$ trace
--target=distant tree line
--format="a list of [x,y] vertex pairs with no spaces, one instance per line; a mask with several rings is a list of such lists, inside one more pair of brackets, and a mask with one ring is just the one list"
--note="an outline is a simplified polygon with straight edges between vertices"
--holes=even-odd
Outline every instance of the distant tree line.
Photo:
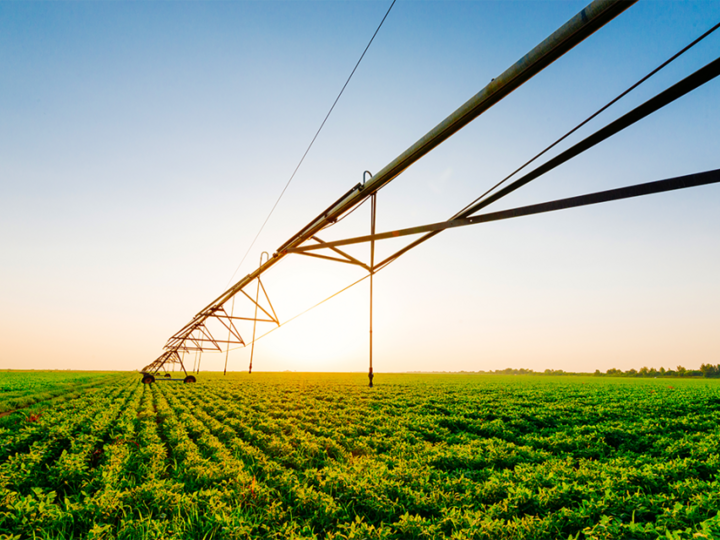
[[[639,370],[632,369],[625,371],[613,368],[608,370],[604,373],[597,369],[593,375],[600,377],[623,377],[668,378],[702,377],[709,378],[720,378],[720,365],[702,364],[699,370],[689,370],[682,366],[678,366],[675,370],[666,370],[663,366],[658,370],[654,368],[643,367]],[[568,372],[561,370],[557,370],[547,369],[542,372],[536,372],[531,369],[522,369],[505,368],[507,369],[490,371],[487,373],[503,375],[540,375],[561,376],[588,375],[588,373],[576,372]]]
[[720,365],[702,364],[700,370],[704,377],[711,378],[716,378],[720,377]]
[[621,377],[629,377],[654,378],[659,377],[663,378],[667,377],[671,378],[694,377],[703,377],[703,372],[699,370],[689,370],[680,365],[674,370],[671,369],[667,370],[662,366],[658,371],[654,368],[643,367],[639,370],[632,369],[624,371],[617,369],[610,369],[604,374],[597,370],[594,375],[598,376]]

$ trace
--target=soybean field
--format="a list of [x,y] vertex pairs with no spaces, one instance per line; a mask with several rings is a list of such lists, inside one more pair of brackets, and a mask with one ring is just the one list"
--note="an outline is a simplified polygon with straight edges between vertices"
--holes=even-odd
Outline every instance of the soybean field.
[[365,374],[306,374],[300,373],[200,374],[196,385],[164,381],[144,386],[136,373],[4,372],[0,376],[0,539],[88,539],[219,539],[254,538],[401,539],[414,538],[499,539],[669,539],[720,538],[720,426],[720,387],[717,381],[478,375],[379,375],[374,389],[367,388]]

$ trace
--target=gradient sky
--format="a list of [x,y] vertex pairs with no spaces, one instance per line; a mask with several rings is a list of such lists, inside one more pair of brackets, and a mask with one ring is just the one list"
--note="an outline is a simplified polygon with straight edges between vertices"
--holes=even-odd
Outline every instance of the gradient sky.
[[[231,276],[388,6],[390,1],[257,2],[0,2],[0,368],[140,369],[159,355],[166,339],[227,287]],[[503,369],[507,367],[583,371],[720,363],[720,186],[712,186],[448,231],[405,256],[376,276],[375,371]],[[398,1],[308,157],[236,278],[251,271],[263,250],[271,252],[361,178],[364,169],[376,172],[585,6],[585,2]],[[416,164],[378,195],[378,231],[445,220],[505,175],[720,20],[720,2],[641,1]],[[497,209],[719,168],[720,161],[720,80],[715,80],[507,198]],[[256,370],[364,371],[367,366],[368,291],[366,282],[257,342]],[[361,269],[290,256],[264,279],[282,321],[363,275]],[[565,148],[720,55],[719,31],[578,133]],[[369,231],[368,208],[364,207],[325,236],[337,238]],[[250,349],[231,352],[229,369],[246,369]],[[221,370],[225,355],[205,354],[202,367]],[[378,247],[381,256],[401,242]]]

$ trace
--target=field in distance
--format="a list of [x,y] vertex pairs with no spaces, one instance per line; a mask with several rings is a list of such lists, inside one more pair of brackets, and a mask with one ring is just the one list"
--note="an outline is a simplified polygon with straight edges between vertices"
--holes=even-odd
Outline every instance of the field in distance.
[[377,375],[375,388],[367,389],[367,375],[286,373],[200,374],[196,385],[164,381],[144,386],[135,373],[0,372],[0,539],[48,538],[167,539],[301,538],[356,539],[372,538],[585,539],[720,538],[720,455],[720,380],[402,374]]

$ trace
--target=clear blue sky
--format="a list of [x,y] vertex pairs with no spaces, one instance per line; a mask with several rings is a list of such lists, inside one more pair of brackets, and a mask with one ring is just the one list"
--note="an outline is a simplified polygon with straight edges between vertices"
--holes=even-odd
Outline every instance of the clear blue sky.
[[[390,2],[255,2],[0,2],[0,367],[138,369],[156,358],[168,336],[223,290]],[[717,329],[720,322],[720,186],[714,186],[446,232],[389,267],[376,277],[376,371],[486,369],[517,367],[586,371],[720,363]],[[585,2],[398,1],[303,166],[237,277],[247,274],[263,249],[271,252],[361,178],[362,171],[380,169],[585,6]],[[443,220],[719,20],[720,2],[647,1],[638,3],[410,169],[379,194],[379,231]],[[714,81],[506,199],[500,208],[718,168],[720,164],[720,81]],[[255,369],[366,370],[367,361],[367,286],[363,284],[258,342]],[[330,263],[290,258],[267,276],[266,284],[282,321],[362,275],[361,271]],[[576,135],[577,140],[720,55],[720,31]],[[369,229],[365,208],[331,234],[339,238]],[[232,351],[230,368],[246,369],[248,351]],[[206,355],[203,364],[221,370],[225,355]]]

